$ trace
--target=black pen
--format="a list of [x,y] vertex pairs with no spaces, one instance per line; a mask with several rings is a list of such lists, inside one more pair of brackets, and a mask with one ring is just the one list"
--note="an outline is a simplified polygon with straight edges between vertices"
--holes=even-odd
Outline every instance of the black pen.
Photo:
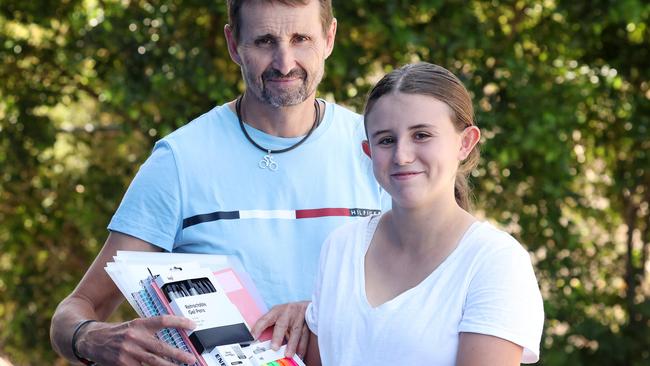
[[198,287],[196,283],[193,283],[191,287],[191,288],[193,292],[194,293],[198,295],[202,294],[202,293],[199,287]]
[[206,280],[206,283],[210,290],[210,292],[216,292],[216,290],[211,282],[212,281]]
[[185,297],[186,296],[183,290],[179,285],[175,285],[175,290],[181,297]]
[[179,286],[184,294],[186,296],[190,296],[190,295],[189,291],[188,291],[183,283],[179,284]]
[[203,280],[199,281],[199,285],[200,285],[202,290],[204,294],[210,293],[211,292],[209,288],[208,288],[204,282],[205,281],[201,281]]
[[191,290],[191,288],[188,284],[187,282],[183,282],[182,286],[184,290],[187,294],[187,296],[191,296],[194,295]]

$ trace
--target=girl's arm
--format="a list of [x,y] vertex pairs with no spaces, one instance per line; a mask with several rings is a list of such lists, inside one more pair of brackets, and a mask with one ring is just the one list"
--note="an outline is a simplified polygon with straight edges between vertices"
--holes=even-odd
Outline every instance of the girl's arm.
[[310,332],[310,335],[306,353],[304,359],[307,366],[321,366],[321,362],[318,343],[318,337],[312,332]]
[[475,333],[460,332],[459,343],[456,366],[489,366],[493,365],[508,366],[520,365],[523,349],[521,346],[501,338],[493,336]]

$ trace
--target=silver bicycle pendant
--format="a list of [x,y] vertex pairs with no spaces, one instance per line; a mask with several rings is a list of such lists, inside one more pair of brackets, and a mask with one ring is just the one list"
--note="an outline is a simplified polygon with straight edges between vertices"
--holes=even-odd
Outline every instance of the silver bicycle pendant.
[[276,171],[278,169],[278,165],[269,152],[269,153],[264,156],[262,160],[258,163],[259,168],[263,169],[267,169],[267,168],[272,171]]

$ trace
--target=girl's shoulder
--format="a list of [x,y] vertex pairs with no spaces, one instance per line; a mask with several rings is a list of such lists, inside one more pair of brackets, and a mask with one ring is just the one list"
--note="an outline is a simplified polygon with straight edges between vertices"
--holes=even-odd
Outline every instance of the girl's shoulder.
[[530,254],[526,248],[515,238],[512,235],[488,222],[483,221],[475,223],[472,228],[471,232],[467,233],[462,243],[460,257],[466,264],[471,263],[471,267],[478,271],[487,270],[491,271],[496,267],[503,266],[510,267],[514,266],[519,267],[527,267],[531,266],[531,259]]
[[483,252],[516,251],[526,251],[520,242],[510,234],[507,232],[486,221],[475,222],[472,232],[466,235],[467,244]]

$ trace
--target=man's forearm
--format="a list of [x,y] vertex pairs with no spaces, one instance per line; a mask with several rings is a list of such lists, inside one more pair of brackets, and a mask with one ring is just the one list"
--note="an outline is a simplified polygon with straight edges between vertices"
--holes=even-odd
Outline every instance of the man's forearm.
[[62,301],[57,308],[52,318],[50,333],[51,343],[55,351],[66,358],[72,360],[76,360],[72,350],[72,335],[77,325],[84,320],[91,319],[104,320],[111,313],[113,309],[106,309],[105,314],[99,314],[89,301],[73,294]]
[[77,358],[73,355],[71,339],[75,326],[85,319],[97,319],[96,315],[89,305],[83,300],[70,296],[59,304],[52,318],[50,333],[51,342],[54,349],[58,353],[68,359],[74,360]]

